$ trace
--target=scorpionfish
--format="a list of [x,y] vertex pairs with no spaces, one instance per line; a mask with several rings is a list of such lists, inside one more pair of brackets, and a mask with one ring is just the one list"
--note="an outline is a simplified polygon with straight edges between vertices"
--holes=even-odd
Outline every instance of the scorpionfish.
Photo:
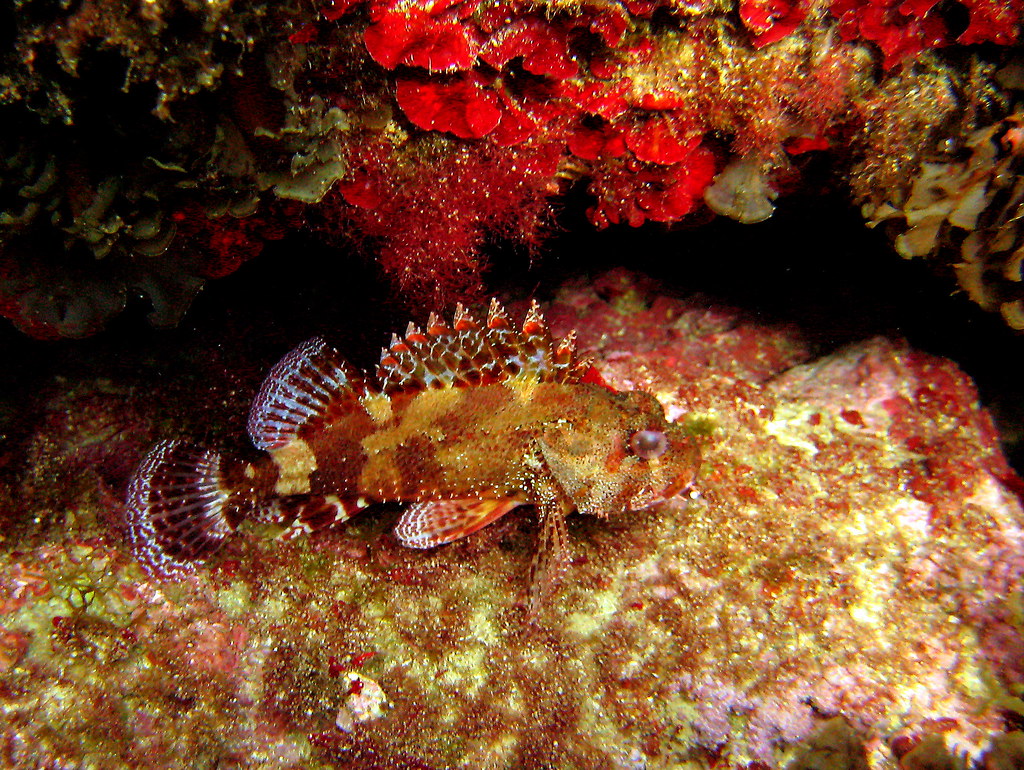
[[127,519],[134,550],[152,573],[174,577],[193,571],[194,562],[211,556],[245,519],[276,524],[283,538],[331,527],[378,501],[408,503],[394,527],[394,537],[404,546],[423,550],[470,535],[520,505],[535,505],[541,521],[539,541],[531,569],[531,585],[558,570],[566,552],[566,516],[575,510],[600,517],[639,510],[674,497],[689,487],[700,464],[699,446],[684,429],[668,421],[659,402],[646,391],[613,392],[589,362],[576,354],[574,332],[555,342],[535,302],[517,332],[498,302],[492,300],[486,322],[480,325],[460,304],[450,327],[432,313],[424,330],[411,325],[384,350],[374,378],[360,373],[319,337],[303,342],[271,369],[251,408],[247,426],[253,443],[267,454],[253,463],[232,459],[182,440],[161,441],[145,456],[128,486]]

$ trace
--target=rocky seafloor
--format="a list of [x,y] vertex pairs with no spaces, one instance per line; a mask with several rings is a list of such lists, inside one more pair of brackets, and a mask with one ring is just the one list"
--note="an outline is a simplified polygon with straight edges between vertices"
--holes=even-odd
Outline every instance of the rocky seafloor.
[[[556,334],[575,328],[605,378],[616,388],[647,388],[704,442],[704,463],[688,501],[604,521],[575,515],[570,521],[571,563],[558,593],[531,619],[524,599],[537,528],[530,509],[521,509],[462,541],[426,553],[401,548],[390,534],[395,509],[374,510],[335,530],[282,544],[248,529],[196,577],[162,584],[143,573],[122,540],[121,499],[130,470],[151,442],[183,433],[231,449],[242,447],[245,403],[266,367],[297,338],[225,384],[203,379],[232,355],[230,329],[222,331],[197,375],[164,360],[152,380],[66,375],[35,394],[17,447],[0,456],[0,764],[13,767],[352,768],[787,768],[791,770],[1013,768],[1024,766],[1024,740],[1015,731],[1024,713],[1023,483],[1005,461],[995,429],[968,376],[953,362],[914,349],[901,339],[875,337],[822,353],[794,327],[766,324],[747,313],[694,296],[678,296],[636,275],[617,270],[589,283],[566,283],[543,309]],[[509,296],[515,316],[526,305]]]

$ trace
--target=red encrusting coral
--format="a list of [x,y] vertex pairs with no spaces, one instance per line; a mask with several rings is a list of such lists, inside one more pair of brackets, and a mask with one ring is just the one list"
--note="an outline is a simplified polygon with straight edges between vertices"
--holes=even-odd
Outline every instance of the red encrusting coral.
[[889,69],[927,49],[946,45],[949,41],[947,26],[942,18],[934,11],[938,0],[833,0],[830,9],[839,21],[839,34],[845,41],[862,40],[876,44],[883,53],[883,68]]
[[472,75],[464,75],[447,82],[408,78],[398,80],[396,86],[396,102],[412,123],[423,129],[449,132],[463,139],[475,139],[484,137],[497,127],[501,116],[496,94],[484,87],[479,78]]
[[[696,209],[717,168],[714,153],[700,144],[708,129],[693,113],[694,105],[673,92],[632,94],[632,80],[618,74],[630,57],[649,55],[649,46],[628,36],[635,19],[650,16],[657,4],[631,8],[586,6],[577,13],[540,13],[529,4],[509,3],[499,6],[418,2],[404,7],[393,3],[369,3],[370,24],[363,38],[371,58],[387,70],[396,70],[394,98],[405,119],[418,129],[446,133],[482,147],[447,146],[448,158],[433,157],[424,162],[383,142],[353,153],[350,177],[341,187],[341,196],[350,207],[343,214],[361,236],[381,244],[381,266],[405,289],[436,287],[441,296],[458,297],[457,286],[474,286],[482,260],[474,252],[488,229],[498,222],[538,222],[545,207],[544,197],[559,189],[556,174],[563,165],[583,171],[596,202],[587,215],[599,226],[620,222],[637,226],[646,221],[672,222]],[[457,172],[461,196],[456,210],[437,197],[436,175]],[[529,177],[514,185],[505,168],[531,157]],[[444,266],[430,256],[431,243],[448,243]],[[513,202],[525,198],[529,200],[526,217],[512,214]],[[409,226],[397,232],[387,227],[396,217]],[[414,175],[392,165],[420,163]],[[489,189],[475,189],[475,184],[501,182]],[[520,239],[529,241],[532,223]]]
[[567,142],[569,151],[578,158],[590,161],[594,161],[604,158],[616,158],[622,156],[626,151],[626,143],[620,131],[613,125],[605,121],[595,124],[581,121],[569,136]]
[[[721,115],[736,113],[733,94],[688,93],[657,80],[640,86],[623,74],[628,66],[652,66],[658,56],[653,37],[634,34],[659,4],[609,8],[586,6],[576,14],[540,13],[529,4],[507,3],[500,6],[423,2],[400,8],[395,3],[370,3],[371,24],[364,38],[372,59],[395,74],[395,100],[404,118],[419,129],[442,132],[492,148],[476,157],[500,158],[502,148],[529,142],[532,152],[544,146],[551,176],[545,185],[534,179],[533,190],[556,191],[555,171],[566,166],[585,178],[595,201],[586,214],[599,228],[618,223],[674,222],[694,211],[722,165],[711,148],[721,143],[701,113],[704,104],[722,100]],[[791,153],[828,147],[828,120],[845,106],[848,68],[835,66],[844,56],[821,55],[811,73],[791,73],[794,83],[783,98],[756,92],[739,97],[754,118],[734,139],[743,154],[777,152],[795,123],[808,126],[815,139],[790,142]],[[760,48],[794,31],[806,16],[804,3],[779,1],[741,4],[741,16]],[[342,190],[346,202],[365,213],[389,209],[383,190],[392,187],[386,163],[356,168]],[[403,265],[399,285],[410,286],[409,265],[429,262],[422,245],[430,238],[389,238],[383,265]],[[493,215],[463,212],[450,215],[458,254],[469,254],[467,244],[480,242],[453,223],[473,221],[476,233]],[[412,202],[409,191],[423,188],[407,181],[403,186],[404,209],[415,222],[428,202]],[[362,212],[349,220],[372,239],[379,226]],[[449,275],[472,271],[480,260],[458,257]],[[410,160],[396,151],[395,163]],[[383,144],[374,153],[389,152]]]
[[839,21],[839,32],[844,41],[861,40],[876,44],[883,53],[883,67],[888,70],[928,49],[948,46],[954,42],[965,45],[989,42],[1001,45],[1011,45],[1017,40],[1024,7],[1019,1],[1006,3],[995,0],[965,0],[960,5],[968,12],[968,27],[954,38],[938,0],[831,0],[830,11]]
[[558,95],[566,100],[584,116],[593,116],[614,120],[626,112],[630,105],[626,98],[633,84],[625,77],[612,82],[588,82],[568,81],[559,84]]
[[537,135],[540,131],[543,123],[542,116],[542,111],[526,109],[504,92],[499,92],[498,97],[500,108],[500,113],[498,123],[494,129],[488,136],[489,141],[500,146],[512,146],[525,141]]
[[389,70],[401,64],[424,68],[430,71],[452,71],[469,69],[475,61],[478,46],[471,29],[462,23],[458,4],[447,0],[443,2],[423,2],[410,5],[393,3],[387,9],[373,14],[373,21],[364,34],[365,47],[374,60]]
[[538,17],[532,16],[518,19],[493,33],[480,50],[480,59],[500,71],[514,59],[520,59],[523,69],[532,74],[562,80],[578,75],[579,69],[571,54],[567,29],[560,25],[556,26]]
[[794,156],[813,151],[820,151],[829,149],[830,143],[826,137],[820,136],[809,136],[805,137],[796,137],[785,142],[784,146],[787,153]]
[[302,225],[302,214],[297,204],[288,203],[274,207],[271,212],[238,217],[226,214],[219,217],[210,217],[200,205],[187,206],[171,215],[178,228],[178,247],[195,255],[197,274],[204,278],[216,279],[232,274],[243,264],[261,254],[267,241],[281,240],[290,231]]
[[621,223],[637,227],[648,221],[668,223],[675,221],[692,212],[701,201],[701,196],[713,180],[716,170],[715,154],[703,147],[696,147],[680,162],[661,167],[628,161],[621,161],[594,170],[589,190],[598,201],[587,212],[590,221],[599,228]]
[[660,165],[672,165],[682,162],[691,156],[703,133],[701,126],[687,125],[688,121],[684,118],[680,120],[674,114],[658,112],[648,117],[639,119],[624,132],[624,143],[639,161]]
[[1017,41],[1024,12],[1024,5],[1018,0],[1003,3],[999,0],[962,0],[962,4],[969,10],[969,23],[967,28],[956,38],[956,42],[967,45],[988,42],[1000,45],[1012,45]]
[[776,42],[792,33],[803,21],[806,15],[804,4],[795,0],[740,0],[740,18],[752,35],[752,42],[757,49]]
[[[405,119],[417,129],[447,133],[471,145],[446,144],[443,151],[426,159],[383,141],[352,151],[349,178],[341,185],[340,196],[348,206],[340,213],[362,238],[379,244],[381,266],[404,291],[454,299],[477,284],[483,260],[475,251],[494,227],[530,242],[546,209],[545,197],[559,189],[557,174],[564,165],[583,170],[598,201],[588,214],[600,227],[612,223],[673,222],[695,209],[717,170],[713,152],[700,146],[707,129],[692,113],[694,108],[674,94],[644,95],[631,101],[632,80],[616,75],[637,46],[627,38],[632,18],[624,8],[583,7],[579,13],[542,14],[528,4],[510,3],[498,7],[448,2],[369,3],[370,24],[363,37],[369,56],[387,70],[394,70],[394,100]],[[430,255],[438,243],[446,244],[443,259]],[[457,206],[447,189],[458,178]],[[517,182],[513,168],[526,175]]]

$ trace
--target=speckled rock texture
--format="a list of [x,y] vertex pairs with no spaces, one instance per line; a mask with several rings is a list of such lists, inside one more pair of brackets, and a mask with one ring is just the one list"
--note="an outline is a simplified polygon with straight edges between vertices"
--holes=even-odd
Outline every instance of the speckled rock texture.
[[4,520],[34,519],[33,538],[7,537],[0,558],[0,763],[16,767],[475,768],[925,768],[933,757],[982,759],[991,767],[1011,767],[1021,742],[1008,735],[1024,684],[1020,578],[1024,570],[1024,526],[1019,479],[1007,465],[971,382],[952,362],[913,350],[899,340],[876,338],[833,351],[812,350],[796,329],[767,326],[741,312],[696,298],[671,297],[639,277],[618,271],[586,284],[564,286],[544,309],[555,334],[574,328],[612,386],[652,390],[670,415],[704,438],[704,465],[688,501],[605,521],[575,515],[570,521],[571,562],[557,594],[532,618],[524,602],[537,525],[526,508],[461,541],[426,553],[402,549],[389,533],[395,510],[372,510],[341,528],[291,543],[276,543],[250,528],[194,579],[162,584],[145,577],[124,546],[118,518],[120,485],[147,441],[168,436],[166,398],[178,398],[182,412],[201,396],[171,385],[155,394],[94,382],[69,383],[41,414],[31,445],[33,467],[70,468],[45,495],[29,473],[3,489]]

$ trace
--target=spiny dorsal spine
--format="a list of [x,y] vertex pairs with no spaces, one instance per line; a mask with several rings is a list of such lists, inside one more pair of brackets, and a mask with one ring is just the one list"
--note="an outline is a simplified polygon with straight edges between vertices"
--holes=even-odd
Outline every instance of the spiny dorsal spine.
[[538,304],[533,301],[519,333],[512,328],[505,310],[497,300],[491,300],[485,325],[481,326],[463,305],[457,305],[451,328],[432,312],[423,331],[411,323],[403,339],[394,334],[390,347],[383,350],[377,372],[383,392],[389,394],[431,388],[479,385],[521,376],[539,381],[576,382],[584,375],[576,356],[574,335],[570,335],[556,345],[553,341]]
[[482,327],[462,304],[457,306],[451,328],[434,312],[429,316],[425,331],[410,323],[403,338],[393,334],[389,347],[383,349],[377,371],[381,390],[377,391],[320,338],[309,339],[290,352],[272,369],[252,405],[248,428],[256,447],[272,451],[288,444],[302,431],[327,421],[356,401],[366,406],[367,399],[434,388],[469,387],[519,378],[537,382],[575,383],[584,378],[591,364],[577,358],[574,334],[554,343],[537,303],[533,301],[520,331],[514,331],[502,306],[493,299]]

